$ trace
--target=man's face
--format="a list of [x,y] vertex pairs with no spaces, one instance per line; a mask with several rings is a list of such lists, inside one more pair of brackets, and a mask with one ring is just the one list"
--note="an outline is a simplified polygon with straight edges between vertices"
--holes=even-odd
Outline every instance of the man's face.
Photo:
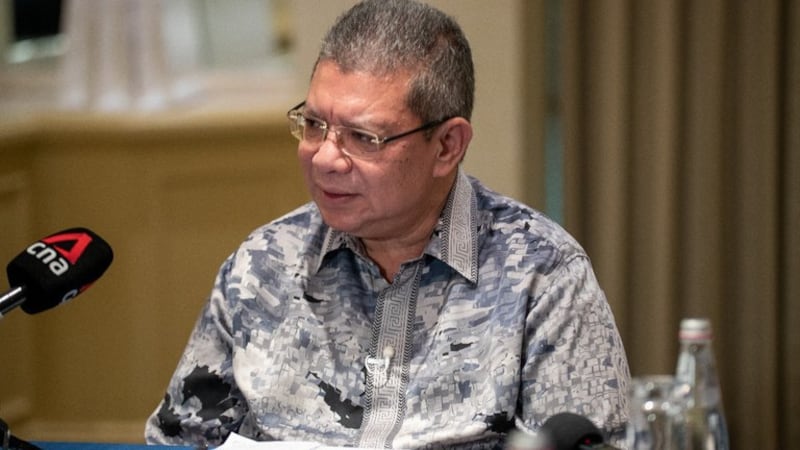
[[[432,200],[437,143],[436,139],[427,140],[424,133],[416,133],[384,144],[376,158],[367,160],[348,156],[337,145],[334,132],[329,132],[326,140],[321,144],[310,144],[302,140],[297,149],[310,195],[318,206],[326,223],[331,227],[365,239],[397,239],[421,226],[421,218],[439,213],[439,200]],[[362,72],[343,73],[336,64],[330,61],[322,61],[318,65],[312,78],[306,101],[306,114],[325,121],[335,130],[337,126],[348,126],[370,131],[383,138],[421,126],[421,120],[409,111],[405,104],[409,77],[403,74],[377,78]]]

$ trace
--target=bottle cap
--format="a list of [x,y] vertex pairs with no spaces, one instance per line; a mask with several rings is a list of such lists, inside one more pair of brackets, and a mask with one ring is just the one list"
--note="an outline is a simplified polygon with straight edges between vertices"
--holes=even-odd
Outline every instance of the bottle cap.
[[681,321],[679,335],[679,339],[684,340],[690,340],[694,341],[699,340],[710,340],[712,337],[712,327],[709,319],[703,318],[686,318]]

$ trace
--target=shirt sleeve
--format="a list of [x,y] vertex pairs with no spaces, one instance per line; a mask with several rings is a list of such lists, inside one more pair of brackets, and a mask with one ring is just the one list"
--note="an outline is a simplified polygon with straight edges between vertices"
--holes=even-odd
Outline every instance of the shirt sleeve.
[[231,431],[237,431],[244,414],[245,402],[236,386],[232,371],[232,351],[233,341],[228,297],[234,290],[230,288],[227,278],[231,262],[230,258],[221,268],[210,297],[196,323],[180,361],[169,383],[163,400],[147,420],[145,428],[145,438],[148,444],[175,444],[204,446],[221,444]]
[[571,412],[588,418],[602,431],[610,444],[622,447],[628,414],[627,392],[630,375],[625,351],[610,308],[596,278],[586,254],[577,253],[566,258],[532,288],[526,324],[526,340],[525,359],[522,369],[522,422],[527,429],[535,430],[549,417],[560,412]]

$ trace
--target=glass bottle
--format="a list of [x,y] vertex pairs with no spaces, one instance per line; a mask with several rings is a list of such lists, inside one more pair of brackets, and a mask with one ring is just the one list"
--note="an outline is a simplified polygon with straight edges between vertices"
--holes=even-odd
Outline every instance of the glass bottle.
[[687,390],[686,401],[682,427],[690,450],[729,450],[729,442],[726,423],[724,416],[721,393],[712,346],[712,332],[710,320],[702,318],[688,318],[681,321],[679,334],[680,346],[676,372],[676,381],[683,384]]

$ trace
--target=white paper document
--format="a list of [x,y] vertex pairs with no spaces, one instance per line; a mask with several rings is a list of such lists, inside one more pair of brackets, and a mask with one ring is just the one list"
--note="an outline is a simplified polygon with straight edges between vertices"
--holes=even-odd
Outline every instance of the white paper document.
[[[333,447],[313,442],[299,441],[256,441],[242,436],[235,433],[231,433],[223,444],[215,449],[224,450],[322,450],[343,449],[346,447]],[[347,447],[348,450],[353,450],[353,447]]]

